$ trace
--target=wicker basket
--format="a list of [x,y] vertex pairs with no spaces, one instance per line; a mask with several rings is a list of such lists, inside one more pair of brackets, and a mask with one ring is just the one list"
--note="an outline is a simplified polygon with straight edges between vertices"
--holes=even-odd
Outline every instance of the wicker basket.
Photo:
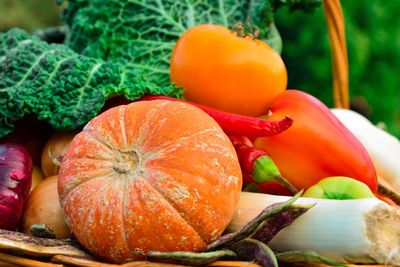
[[[340,0],[323,0],[323,7],[331,46],[333,86],[334,106],[338,108],[349,108],[348,67],[348,62],[344,22],[344,18],[341,5]],[[149,266],[158,267],[185,267],[182,265],[142,261],[132,262],[120,265],[103,263],[92,259],[79,258],[60,255],[53,256],[50,261],[42,261],[4,253],[0,252],[0,267],[9,266],[9,267],[20,266],[44,267],[79,266],[104,267],[118,266],[133,267],[145,267]],[[205,266],[224,267],[230,266],[235,267],[262,267],[254,262],[228,261],[217,261]],[[318,264],[309,265],[301,264],[287,264],[284,266],[307,266],[322,267],[326,265]],[[377,267],[385,265],[362,265],[366,267],[371,266]],[[354,267],[355,265],[347,265]]]
[[349,78],[348,71],[348,61],[345,31],[344,18],[341,5],[339,0],[324,0],[323,3],[324,10],[331,46],[332,59],[333,81],[334,106],[338,108],[349,108],[349,93],[348,82]]

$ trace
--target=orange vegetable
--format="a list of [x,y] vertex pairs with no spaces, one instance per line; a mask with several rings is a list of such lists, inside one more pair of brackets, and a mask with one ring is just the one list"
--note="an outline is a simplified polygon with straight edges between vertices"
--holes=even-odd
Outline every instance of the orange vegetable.
[[185,103],[160,100],[135,102],[131,104],[110,109],[91,120],[79,134],[72,141],[65,155],[60,169],[58,190],[66,219],[72,231],[81,244],[93,254],[105,260],[116,262],[141,259],[149,250],[168,251],[200,251],[209,243],[217,239],[231,220],[238,203],[241,186],[241,171],[234,148],[229,139],[215,121],[200,109]]
[[[377,178],[375,169],[367,151],[360,142],[334,115],[321,101],[309,94],[296,90],[287,90],[278,96],[271,107],[271,114],[267,119],[272,120],[286,115],[293,119],[293,124],[289,129],[282,133],[274,136],[257,138],[253,146],[265,149],[276,164],[284,177],[288,180],[299,190],[308,188],[324,178],[334,176],[346,176],[360,181],[366,184],[373,192],[377,192]],[[263,191],[269,193],[275,193],[270,191]]]
[[32,181],[30,190],[32,191],[41,181],[45,178],[41,170],[38,166],[34,165],[33,164],[32,173]]
[[70,231],[64,220],[63,214],[58,197],[57,186],[58,176],[53,176],[45,179],[31,192],[26,205],[22,220],[22,231],[29,234],[29,229],[32,224],[45,224],[49,226],[49,228],[53,230],[57,238],[66,238],[70,237]]
[[172,55],[170,69],[171,81],[185,88],[185,98],[194,102],[226,111],[251,116],[266,115],[269,106],[278,94],[286,89],[287,81],[287,75],[286,68],[279,54],[262,41],[249,36],[240,37],[235,33],[221,26],[207,24],[194,27],[187,31],[177,42]]
[[61,161],[62,156],[64,155],[67,149],[69,144],[77,132],[57,132],[50,136],[49,140],[46,143],[43,149],[41,159],[41,165],[42,171],[45,177],[49,177],[58,174],[59,168]]

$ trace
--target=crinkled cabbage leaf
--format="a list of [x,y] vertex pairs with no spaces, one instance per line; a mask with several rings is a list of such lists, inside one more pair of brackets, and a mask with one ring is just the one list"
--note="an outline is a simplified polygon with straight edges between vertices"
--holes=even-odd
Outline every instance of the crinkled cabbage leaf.
[[49,44],[36,37],[31,36],[21,29],[12,29],[7,32],[0,34],[0,137],[4,136],[13,131],[15,122],[32,113],[36,115],[38,119],[46,121],[55,129],[61,130],[74,129],[84,124],[98,114],[107,99],[115,95],[122,95],[131,100],[137,99],[146,93],[151,94],[179,95],[179,91],[175,90],[172,85],[160,86],[145,81],[141,76],[136,73],[135,68],[116,63],[107,62],[101,59],[81,55],[64,45],[58,44]]

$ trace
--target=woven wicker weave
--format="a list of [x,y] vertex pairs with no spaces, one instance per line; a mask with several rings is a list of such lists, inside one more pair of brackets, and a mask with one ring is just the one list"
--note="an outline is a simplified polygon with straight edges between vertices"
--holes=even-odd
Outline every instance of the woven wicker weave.
[[348,61],[345,31],[344,18],[341,5],[340,0],[324,0],[323,4],[326,22],[330,40],[332,59],[333,81],[334,106],[338,108],[349,108],[349,90],[348,86],[349,82],[348,71]]

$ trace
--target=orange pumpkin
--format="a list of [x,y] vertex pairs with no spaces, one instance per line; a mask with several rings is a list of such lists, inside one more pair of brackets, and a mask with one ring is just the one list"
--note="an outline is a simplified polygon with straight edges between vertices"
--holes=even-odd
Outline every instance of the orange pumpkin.
[[235,151],[228,138],[216,122],[201,110],[185,103],[158,100],[136,102],[128,105],[115,107],[101,114],[89,122],[81,133],[73,139],[63,159],[59,175],[58,189],[66,220],[79,242],[93,254],[105,260],[120,262],[142,259],[149,250],[168,251],[199,251],[219,237],[231,219],[237,206],[241,185],[241,171]]

